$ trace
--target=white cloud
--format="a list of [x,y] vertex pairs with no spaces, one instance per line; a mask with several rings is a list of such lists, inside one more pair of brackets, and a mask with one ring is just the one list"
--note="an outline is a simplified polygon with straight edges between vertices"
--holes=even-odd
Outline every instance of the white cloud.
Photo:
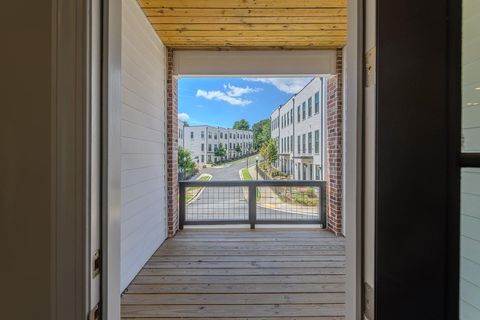
[[178,119],[184,121],[188,120],[189,118],[190,120],[190,116],[186,113],[179,113],[178,115]]
[[243,78],[243,80],[248,81],[265,83],[274,85],[277,89],[283,92],[291,94],[295,94],[305,87],[307,83],[311,81],[311,78]]
[[263,89],[260,88],[251,88],[248,86],[243,88],[232,85],[230,83],[226,85],[224,85],[224,87],[227,91],[226,92],[227,95],[231,97],[241,97],[242,95],[259,92]]
[[213,100],[224,101],[232,105],[245,106],[252,103],[252,101],[244,99],[231,96],[221,91],[207,91],[198,89],[196,95],[198,97],[202,97],[209,100]]

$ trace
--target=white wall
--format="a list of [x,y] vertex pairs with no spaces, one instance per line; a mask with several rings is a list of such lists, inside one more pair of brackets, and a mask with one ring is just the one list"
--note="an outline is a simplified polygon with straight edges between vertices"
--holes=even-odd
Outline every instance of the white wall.
[[166,97],[165,93],[166,83],[166,49],[157,36],[135,0],[123,0],[122,15],[122,91],[121,152],[122,187],[121,230],[121,288],[122,292],[166,237],[166,178],[165,174],[166,154],[166,131],[165,123]]
[[[461,264],[460,287],[460,319],[467,320],[480,319],[480,188],[480,169],[466,168],[462,170],[461,179],[462,192],[461,197]],[[480,19],[480,2],[476,0],[464,0],[463,33],[463,75],[462,84],[463,90],[462,105],[463,119],[462,123],[463,131],[463,150],[467,152],[480,152]]]
[[234,51],[185,51],[179,50],[174,53],[174,64],[175,73],[185,77],[190,76],[223,76],[227,75],[231,77],[260,76],[297,75],[305,75],[314,76],[322,74],[334,74],[336,71],[336,49],[328,50],[260,50],[250,51],[246,50]]

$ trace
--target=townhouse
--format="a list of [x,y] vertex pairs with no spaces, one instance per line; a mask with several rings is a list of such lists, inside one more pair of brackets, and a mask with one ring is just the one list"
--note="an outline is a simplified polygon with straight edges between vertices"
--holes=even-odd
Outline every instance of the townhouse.
[[292,97],[284,104],[275,109],[272,113],[270,118],[271,122],[271,137],[277,142],[278,158],[274,165],[279,170],[289,175],[292,179],[301,180],[323,180],[325,177],[326,147],[325,142],[325,107],[326,109],[325,96],[326,88],[325,79],[321,77],[315,77],[299,92]]
[[[249,154],[253,151],[253,133],[249,130],[239,130],[235,129],[209,126],[189,126],[179,122],[179,138],[179,146],[183,147],[190,151],[195,162],[200,166],[210,163],[234,159]],[[216,151],[222,147],[226,150],[225,156],[221,157],[215,155]]]

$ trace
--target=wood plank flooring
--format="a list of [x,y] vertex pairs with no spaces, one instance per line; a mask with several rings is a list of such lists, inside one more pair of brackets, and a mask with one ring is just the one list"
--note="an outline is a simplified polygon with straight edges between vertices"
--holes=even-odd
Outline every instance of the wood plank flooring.
[[344,319],[345,309],[345,256],[344,239],[322,230],[314,229],[213,229],[186,229],[180,232],[172,239],[167,240],[146,264],[122,296],[122,319],[230,319],[234,320],[247,319],[306,319],[339,320]]

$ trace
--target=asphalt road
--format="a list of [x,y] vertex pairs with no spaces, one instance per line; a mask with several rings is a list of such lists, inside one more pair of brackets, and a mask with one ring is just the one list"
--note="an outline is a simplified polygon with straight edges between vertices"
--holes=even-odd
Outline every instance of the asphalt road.
[[[207,168],[202,171],[202,173],[207,173],[213,176],[212,180],[218,180],[222,181],[229,180],[240,180],[239,171],[240,170],[247,167],[247,158],[238,160],[229,164],[225,164],[223,168]],[[248,157],[248,165],[250,166],[255,163],[256,159],[256,155]]]
[[[186,209],[186,221],[217,220],[228,220],[232,221],[239,220],[248,220],[248,202],[246,199],[247,189],[242,187],[207,187],[201,193],[198,198],[188,205]],[[244,159],[225,165],[221,168],[205,168],[201,173],[207,173],[212,175],[212,180],[218,181],[235,180],[240,180],[239,171],[247,166],[247,159]],[[312,219],[312,217],[300,214],[257,206],[257,220],[283,220]],[[256,156],[255,155],[248,158],[248,165],[250,166],[255,163]]]

